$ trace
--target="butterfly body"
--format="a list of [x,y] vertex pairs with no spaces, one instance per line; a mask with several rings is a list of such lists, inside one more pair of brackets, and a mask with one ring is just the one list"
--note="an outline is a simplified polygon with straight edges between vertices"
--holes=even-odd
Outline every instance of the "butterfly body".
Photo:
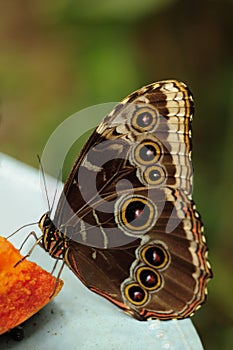
[[115,107],[111,113],[107,115],[88,140],[76,162],[66,182],[53,219],[46,213],[41,219],[39,225],[43,233],[42,245],[53,257],[64,260],[69,267],[88,288],[109,300],[134,317],[141,320],[156,318],[163,320],[188,317],[204,302],[206,294],[206,285],[212,273],[207,258],[207,252],[201,219],[192,200],[191,123],[194,109],[192,95],[184,83],[173,80],[151,84],[131,94]]

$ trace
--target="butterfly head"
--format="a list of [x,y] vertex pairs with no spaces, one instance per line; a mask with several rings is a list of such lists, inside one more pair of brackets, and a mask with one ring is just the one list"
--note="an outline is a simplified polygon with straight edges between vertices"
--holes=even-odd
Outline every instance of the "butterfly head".
[[51,227],[51,225],[53,225],[52,221],[50,217],[50,212],[46,212],[40,219],[38,225],[42,232],[45,233],[43,232],[47,229],[45,228]]

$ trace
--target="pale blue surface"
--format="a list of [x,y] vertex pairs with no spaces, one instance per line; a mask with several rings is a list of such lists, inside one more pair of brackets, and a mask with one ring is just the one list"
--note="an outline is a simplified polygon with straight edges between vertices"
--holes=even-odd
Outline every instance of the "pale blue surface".
[[[66,267],[62,275],[65,284],[62,290],[55,300],[26,322],[24,340],[20,342],[14,342],[8,335],[0,336],[0,349],[35,350],[43,349],[60,350],[76,349],[83,350],[137,350],[141,349],[174,350],[203,350],[200,340],[190,319],[164,322],[160,321],[140,322],[128,316],[108,301],[89,291]],[[34,169],[0,153],[0,210],[1,214],[0,235],[8,235],[21,226],[27,223],[37,222],[43,213],[47,211],[46,203],[42,198],[42,189],[38,172]],[[36,247],[30,259],[47,269],[51,271],[54,261],[40,247]],[[40,235],[39,228],[35,227],[28,227],[17,233],[11,240],[18,248],[32,228]],[[56,181],[52,179],[47,179],[51,193],[55,192]],[[25,246],[23,252],[26,253],[34,240],[30,240]]]

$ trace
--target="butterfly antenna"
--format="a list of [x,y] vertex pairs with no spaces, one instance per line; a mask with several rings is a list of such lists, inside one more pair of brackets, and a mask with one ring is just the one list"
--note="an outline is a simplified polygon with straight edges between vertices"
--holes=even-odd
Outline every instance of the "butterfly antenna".
[[37,154],[38,161],[41,169],[43,182],[46,196],[46,198],[48,206],[49,212],[51,212],[50,202],[49,201],[48,190],[46,184],[45,174],[42,164],[41,160],[39,155]]
[[59,173],[57,178],[56,187],[52,203],[51,210],[52,211],[54,206],[55,200],[57,195],[59,183],[61,179],[62,171],[62,170],[60,167]]

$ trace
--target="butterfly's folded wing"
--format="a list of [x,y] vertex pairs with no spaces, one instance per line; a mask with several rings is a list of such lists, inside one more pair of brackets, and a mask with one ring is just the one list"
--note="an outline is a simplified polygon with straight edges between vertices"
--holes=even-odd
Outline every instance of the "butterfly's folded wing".
[[149,85],[131,94],[125,99],[108,115],[94,132],[83,149],[73,168],[62,193],[54,219],[55,225],[64,232],[69,240],[66,261],[70,267],[89,288],[110,300],[139,319],[157,318],[165,319],[188,317],[205,300],[206,284],[211,275],[201,220],[192,200],[191,125],[194,108],[192,96],[185,84],[171,80]]

